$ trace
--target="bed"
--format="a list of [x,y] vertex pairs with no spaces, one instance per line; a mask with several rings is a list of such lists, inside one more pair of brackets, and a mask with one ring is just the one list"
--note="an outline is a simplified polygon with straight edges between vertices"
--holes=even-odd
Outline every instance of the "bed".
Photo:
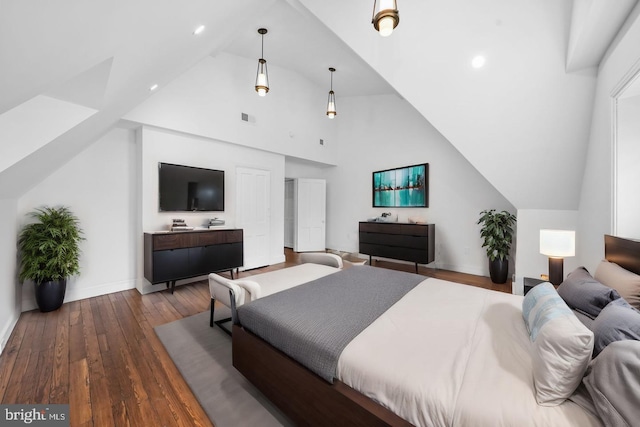
[[[523,319],[523,297],[495,292],[430,278],[416,282],[407,284],[399,297],[396,290],[390,293],[389,308],[376,307],[375,319],[361,331],[348,332],[353,335],[341,349],[335,366],[328,364],[336,375],[328,375],[322,370],[326,364],[322,349],[309,350],[296,344],[283,348],[277,337],[290,335],[293,328],[273,326],[286,305],[302,297],[306,285],[319,289],[317,284],[307,284],[260,300],[260,306],[281,306],[265,317],[252,318],[252,302],[238,309],[240,324],[233,325],[233,365],[298,425],[427,426],[565,425],[596,426],[604,425],[594,410],[589,410],[569,399],[551,407],[536,403],[529,333]],[[606,236],[606,257],[635,272],[640,273],[640,243]],[[337,288],[329,292],[319,292],[304,313],[327,310],[332,315],[309,323],[321,325],[320,332],[340,329],[351,320],[327,309],[326,295],[341,294]],[[362,311],[358,304],[378,304],[359,288],[353,301],[344,296],[349,311]],[[357,268],[337,273],[335,278],[350,281],[356,280]],[[372,267],[362,267],[367,274],[385,275]],[[313,361],[304,360],[304,354],[311,354]]]

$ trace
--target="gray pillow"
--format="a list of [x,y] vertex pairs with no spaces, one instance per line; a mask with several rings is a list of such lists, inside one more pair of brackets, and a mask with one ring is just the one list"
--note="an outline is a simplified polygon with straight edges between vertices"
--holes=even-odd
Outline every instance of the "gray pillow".
[[628,426],[637,425],[640,415],[640,406],[637,401],[640,394],[640,374],[640,341],[619,341],[611,344],[591,363],[583,380],[584,385],[588,391],[598,414],[606,426]]
[[620,299],[613,301],[605,307],[594,321],[592,325],[592,330],[594,334],[594,350],[593,357],[595,357],[607,347],[610,343],[623,340],[640,340],[640,312],[628,304],[624,299]]
[[568,275],[568,276],[557,289],[558,293],[570,307],[594,319],[598,316],[602,309],[612,301],[620,298],[618,292],[611,288],[606,286],[594,279],[584,267],[579,267]]

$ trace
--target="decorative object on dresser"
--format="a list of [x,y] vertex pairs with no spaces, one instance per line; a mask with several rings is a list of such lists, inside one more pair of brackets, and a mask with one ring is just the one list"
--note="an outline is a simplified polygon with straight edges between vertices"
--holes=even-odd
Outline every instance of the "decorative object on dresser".
[[372,177],[372,207],[391,207],[428,207],[429,167],[429,163],[421,164],[386,170],[373,172]]
[[435,247],[435,224],[415,224],[380,222],[359,222],[359,252],[369,255],[369,262],[371,266],[373,256],[381,257],[414,262],[417,274],[419,264],[427,264],[434,261]]
[[540,229],[540,253],[549,257],[549,281],[556,286],[560,285],[564,279],[563,268],[563,261],[564,257],[570,257],[575,256],[575,231],[571,230],[558,230]]
[[490,275],[492,282],[499,284],[506,283],[508,274],[508,257],[512,242],[513,232],[513,227],[516,221],[516,216],[504,210],[498,213],[495,209],[481,211],[480,218],[477,223],[482,225],[480,234],[483,239],[482,247],[486,249],[489,265]]
[[207,224],[208,228],[224,226],[225,224],[225,220],[215,217],[215,218],[210,219]]
[[193,227],[188,226],[186,223],[184,219],[173,219],[172,222],[171,231],[180,231],[193,230]]
[[223,230],[198,230],[188,231],[148,233],[144,233],[144,276],[151,284],[166,283],[173,293],[177,280],[206,275],[213,272],[224,271],[230,271],[233,279],[233,269],[243,265],[243,229],[225,229]]

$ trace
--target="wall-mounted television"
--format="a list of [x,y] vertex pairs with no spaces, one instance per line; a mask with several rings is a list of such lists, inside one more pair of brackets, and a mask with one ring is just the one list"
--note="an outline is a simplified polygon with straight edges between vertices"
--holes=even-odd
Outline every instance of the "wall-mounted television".
[[159,211],[224,211],[224,171],[187,166],[165,163],[158,163],[159,175]]
[[386,170],[373,172],[372,181],[372,193],[373,207],[428,207],[429,163],[421,164]]

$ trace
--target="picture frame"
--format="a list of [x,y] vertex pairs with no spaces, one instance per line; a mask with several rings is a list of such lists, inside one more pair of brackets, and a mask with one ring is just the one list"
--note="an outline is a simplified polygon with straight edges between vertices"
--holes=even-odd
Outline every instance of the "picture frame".
[[372,206],[376,208],[411,208],[428,207],[429,191],[429,163],[419,164],[372,172]]

